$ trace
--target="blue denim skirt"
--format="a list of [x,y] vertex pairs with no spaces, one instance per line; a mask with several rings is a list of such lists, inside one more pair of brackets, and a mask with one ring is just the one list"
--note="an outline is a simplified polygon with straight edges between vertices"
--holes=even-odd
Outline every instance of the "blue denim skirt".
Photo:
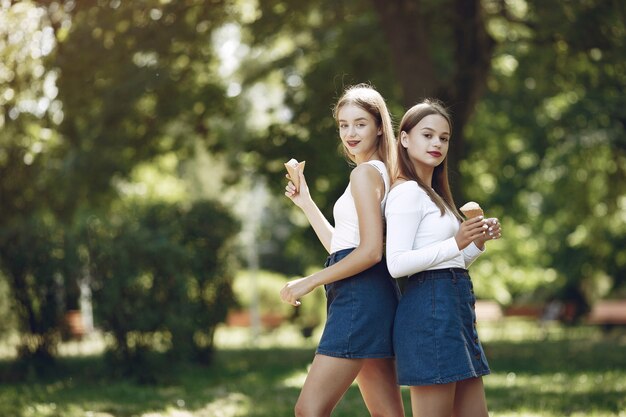
[[[400,296],[399,288],[395,279],[390,276],[384,258],[381,262],[356,275],[325,285],[327,301],[327,321],[316,353],[328,356],[346,358],[388,358],[394,356],[392,334],[396,310]],[[344,249],[331,254],[326,261],[326,267],[338,262],[355,249]]]
[[489,374],[490,370],[476,331],[475,299],[472,282],[467,270],[456,268],[429,270],[410,276],[405,287],[396,315],[394,327],[394,345],[399,384],[411,386],[443,384]]

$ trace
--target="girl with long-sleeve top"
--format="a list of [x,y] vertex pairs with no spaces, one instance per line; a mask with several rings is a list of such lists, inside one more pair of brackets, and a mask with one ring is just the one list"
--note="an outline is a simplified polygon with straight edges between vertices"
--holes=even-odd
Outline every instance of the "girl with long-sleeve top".
[[410,386],[413,417],[488,416],[482,377],[490,372],[476,329],[473,287],[467,268],[485,249],[485,242],[502,236],[498,219],[479,216],[464,221],[455,207],[448,181],[447,170],[447,155],[451,140],[451,124],[449,115],[439,102],[427,100],[407,110],[400,124],[398,140],[398,170],[386,206],[387,231],[386,252],[389,271],[394,278],[409,276],[396,314],[394,329],[394,345],[399,384]]

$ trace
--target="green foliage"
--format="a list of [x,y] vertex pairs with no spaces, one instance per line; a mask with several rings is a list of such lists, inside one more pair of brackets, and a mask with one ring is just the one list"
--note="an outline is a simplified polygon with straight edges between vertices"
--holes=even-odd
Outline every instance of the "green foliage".
[[505,226],[503,239],[493,257],[491,271],[480,271],[483,286],[501,286],[506,283],[507,293],[501,299],[521,296],[557,297],[578,302],[582,312],[587,304],[610,294],[624,284],[626,273],[626,231],[624,219],[626,191],[626,149],[624,142],[626,96],[621,93],[626,82],[622,45],[626,28],[624,24],[624,7],[614,2],[559,3],[556,9],[541,2],[528,2],[528,9],[519,13],[517,23],[494,21],[492,28],[495,37],[501,37],[501,46],[493,62],[493,71],[488,83],[489,91],[479,107],[467,133],[470,154],[461,167],[469,180],[467,195],[482,202],[489,215],[501,217]]
[[[59,68],[59,94],[66,116],[59,128],[68,146],[65,157],[65,186],[87,204],[97,202],[94,198],[112,192],[113,179],[127,176],[136,164],[174,150],[181,158],[192,154],[196,137],[212,143],[215,139],[210,128],[211,120],[229,116],[230,107],[217,74],[218,62],[211,47],[211,35],[225,17],[225,2],[214,2],[209,8],[201,1],[177,2],[162,2],[154,0],[138,4],[125,2],[106,4],[79,2],[71,12],[72,25],[66,36],[61,38],[52,63]],[[84,94],[86,86],[90,94]]]
[[198,202],[188,208],[174,205],[157,204],[144,207],[131,207],[117,219],[110,220],[93,218],[89,220],[88,231],[91,274],[94,280],[95,315],[104,331],[111,332],[114,340],[111,357],[132,373],[136,371],[148,374],[142,377],[149,378],[153,370],[136,364],[144,364],[150,352],[167,351],[173,359],[188,358],[209,362],[213,349],[213,333],[217,324],[224,320],[228,309],[234,302],[231,286],[233,276],[232,241],[238,227],[223,209],[211,202]]
[[69,254],[75,249],[69,245],[65,231],[49,217],[31,217],[4,227],[0,231],[0,247],[1,251],[0,266],[10,286],[10,294],[15,302],[18,329],[21,333],[21,341],[18,350],[21,359],[32,360],[37,367],[50,363],[59,341],[64,309],[64,276],[69,278],[76,275],[79,266]]
[[[264,82],[282,89],[288,117],[276,117],[267,129],[258,132],[248,149],[260,170],[268,175],[271,189],[282,190],[282,162],[292,157],[307,161],[307,175],[315,200],[329,218],[331,205],[343,190],[348,167],[337,160],[335,127],[329,109],[345,84],[371,80],[388,99],[397,119],[402,113],[401,102],[411,104],[423,95],[433,94],[449,103],[456,126],[451,149],[451,176],[457,202],[477,200],[505,224],[504,236],[474,267],[478,293],[508,303],[528,297],[550,298],[555,296],[577,302],[582,313],[590,302],[618,291],[626,284],[625,178],[626,168],[624,133],[626,122],[624,45],[626,13],[623,4],[617,1],[555,2],[528,1],[436,2],[347,2],[339,4],[322,0],[314,2],[275,1],[263,2],[244,30],[251,45],[274,54],[257,54],[242,67],[240,76],[248,84]],[[297,265],[304,247],[318,259],[324,256],[311,229],[299,232],[293,229],[281,246],[285,262],[273,262],[284,273],[286,266]],[[303,225],[296,213],[289,218],[297,225]]]
[[[212,203],[198,202],[187,209],[171,206],[153,206],[134,219],[132,213],[119,213],[120,184],[140,165],[165,154],[188,158],[199,141],[214,145],[215,135],[211,128],[212,120],[228,116],[231,107],[217,73],[218,63],[211,48],[213,30],[222,24],[229,10],[229,2],[214,1],[209,8],[201,1],[165,2],[153,0],[139,3],[90,1],[57,3],[9,2],[0,3],[0,81],[4,87],[0,101],[0,265],[16,301],[19,329],[23,334],[23,355],[52,358],[59,338],[64,310],[78,307],[78,280],[91,280],[101,294],[106,290],[119,297],[97,298],[96,312],[105,318],[107,327],[114,330],[123,359],[148,347],[146,332],[168,327],[169,339],[163,342],[175,356],[190,354],[207,361],[212,351],[212,333],[232,299],[229,282],[232,267],[227,250],[236,227],[228,215]],[[114,321],[134,314],[138,308],[146,316],[127,323]],[[103,278],[131,281],[104,286]],[[127,305],[113,304],[122,299]],[[89,271],[94,264],[100,269]]]
[[14,301],[11,295],[11,288],[4,274],[0,270],[0,317],[4,317],[0,324],[0,338],[1,338],[17,330],[17,321],[15,313]]

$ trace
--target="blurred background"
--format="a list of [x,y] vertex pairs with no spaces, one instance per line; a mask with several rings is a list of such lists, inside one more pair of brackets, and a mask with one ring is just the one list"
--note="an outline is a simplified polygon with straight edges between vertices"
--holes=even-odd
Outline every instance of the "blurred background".
[[[319,208],[332,219],[332,205],[345,188],[351,166],[341,157],[332,106],[347,85],[368,82],[384,95],[397,124],[406,108],[428,96],[443,100],[454,117],[449,171],[457,206],[472,199],[503,224],[503,234],[472,267],[483,334],[494,375],[486,378],[488,399],[496,415],[626,415],[626,185],[626,3],[618,0],[306,0],[141,0],[0,1],[0,403],[6,416],[189,416],[290,415],[326,314],[322,290],[308,296],[299,310],[280,303],[278,292],[287,280],[321,268],[326,255],[304,217],[284,196],[284,163],[291,158],[307,161],[305,174]],[[336,415],[362,415],[366,412],[356,388],[351,388]]]

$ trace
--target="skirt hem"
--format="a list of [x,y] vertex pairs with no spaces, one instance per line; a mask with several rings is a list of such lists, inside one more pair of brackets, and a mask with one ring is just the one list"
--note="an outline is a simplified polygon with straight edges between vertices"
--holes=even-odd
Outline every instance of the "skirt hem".
[[468,379],[481,377],[487,375],[491,373],[489,369],[478,372],[473,372],[460,375],[451,376],[443,378],[432,379],[414,380],[406,381],[408,380],[399,380],[398,385],[403,386],[417,386],[438,385],[462,381]]
[[396,357],[392,354],[382,353],[340,353],[321,350],[317,349],[315,353],[321,355],[332,357],[348,359],[393,359]]

